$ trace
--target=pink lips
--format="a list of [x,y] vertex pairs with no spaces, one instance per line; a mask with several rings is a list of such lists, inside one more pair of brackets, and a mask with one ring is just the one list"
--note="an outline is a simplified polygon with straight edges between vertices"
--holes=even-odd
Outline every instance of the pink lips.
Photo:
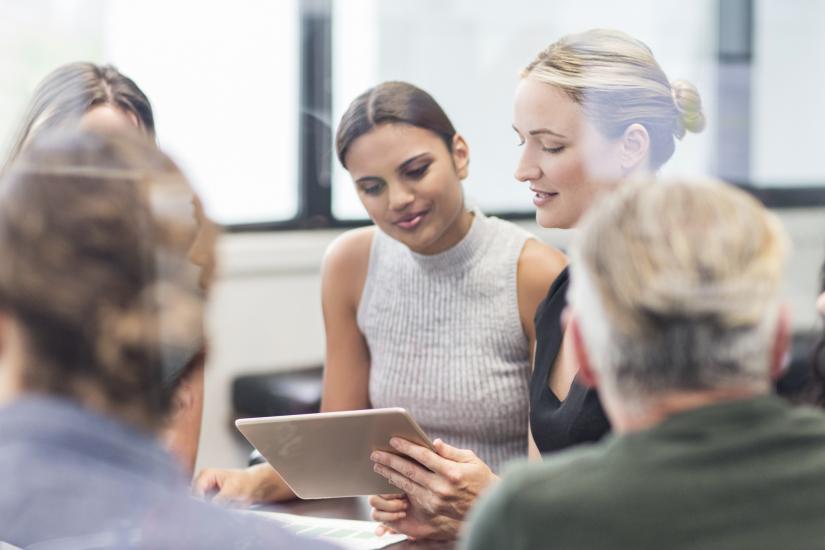
[[405,217],[400,220],[394,223],[405,230],[412,230],[418,227],[422,222],[425,217],[428,213],[428,211],[424,211],[415,213]]
[[402,229],[409,230],[407,231],[417,228],[424,220],[424,218],[431,212],[428,210],[420,210],[420,211],[409,214],[400,218],[393,223]]
[[558,196],[558,192],[548,192],[539,190],[531,187],[530,189],[534,194],[533,202],[536,207],[540,207],[545,205],[551,202],[554,198]]

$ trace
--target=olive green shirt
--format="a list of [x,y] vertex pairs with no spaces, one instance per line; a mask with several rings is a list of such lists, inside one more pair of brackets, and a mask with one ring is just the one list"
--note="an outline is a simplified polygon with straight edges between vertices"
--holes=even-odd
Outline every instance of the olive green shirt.
[[553,548],[562,550],[635,549],[825,549],[825,413],[809,407],[793,407],[774,395],[717,404],[681,413],[646,431],[609,437],[604,442],[545,457],[544,463],[516,465],[499,485],[483,498],[471,515],[465,545],[472,550]]

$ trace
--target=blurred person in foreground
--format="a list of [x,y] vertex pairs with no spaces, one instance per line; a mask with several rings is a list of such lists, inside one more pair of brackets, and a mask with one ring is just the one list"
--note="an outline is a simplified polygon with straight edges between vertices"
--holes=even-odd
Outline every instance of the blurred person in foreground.
[[779,299],[787,238],[777,219],[746,193],[715,181],[679,181],[670,183],[630,185],[603,200],[587,215],[573,252],[569,324],[574,340],[574,354],[583,380],[597,388],[615,432],[603,442],[549,457],[541,464],[517,467],[474,509],[466,545],[471,549],[555,547],[569,549],[634,548],[822,548],[825,532],[825,413],[810,407],[797,408],[770,393],[788,344],[788,316]]
[[143,136],[126,130],[117,133],[81,131],[41,136],[29,144],[4,174],[0,187],[0,480],[0,540],[18,546],[45,548],[321,548],[325,545],[303,540],[260,518],[222,509],[190,497],[183,465],[158,444],[175,403],[174,383],[193,361],[193,352],[203,341],[203,316],[209,280],[202,277],[214,256],[214,242],[195,194],[172,161]]
[[[102,131],[134,131],[151,141],[155,140],[155,123],[152,105],[146,95],[134,81],[111,65],[102,65],[86,62],[72,62],[58,67],[45,76],[33,92],[4,165],[8,167],[34,142],[44,133],[79,128]],[[167,370],[164,374],[164,384],[172,396],[171,405],[160,437],[164,444],[181,463],[190,477],[193,473],[199,441],[203,403],[204,365],[206,341],[199,339],[189,343],[188,360],[182,357],[176,363],[177,368]],[[193,197],[196,218],[199,223],[198,237],[190,250],[190,258],[201,270],[201,286],[205,291],[214,275],[214,259],[210,248],[217,236],[217,227],[207,219],[197,197]]]

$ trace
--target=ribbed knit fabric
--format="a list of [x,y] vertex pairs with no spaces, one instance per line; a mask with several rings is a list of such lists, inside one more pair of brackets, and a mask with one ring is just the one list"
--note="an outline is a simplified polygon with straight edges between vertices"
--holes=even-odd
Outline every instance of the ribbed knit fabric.
[[508,460],[527,455],[528,383],[530,375],[530,349],[520,321],[517,296],[517,262],[529,233],[508,222],[476,212],[470,230],[461,242],[443,253],[427,256],[418,254],[376,229],[371,250],[368,273],[357,315],[359,328],[366,338],[371,356],[369,391],[372,407],[405,407],[431,438],[439,438],[456,447],[471,449],[496,472]]

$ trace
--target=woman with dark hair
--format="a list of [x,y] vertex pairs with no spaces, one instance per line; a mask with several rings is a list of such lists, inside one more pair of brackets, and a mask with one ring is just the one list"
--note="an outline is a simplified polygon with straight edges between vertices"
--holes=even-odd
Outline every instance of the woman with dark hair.
[[9,152],[5,167],[18,157],[27,144],[36,139],[43,132],[62,126],[74,124],[91,124],[97,127],[118,125],[124,119],[154,140],[155,134],[154,116],[151,105],[147,97],[135,82],[110,65],[98,65],[87,62],[74,62],[62,66],[54,70],[39,83],[27,108],[16,137]]
[[[533,316],[549,285],[565,265],[565,257],[510,223],[466,207],[461,181],[468,176],[469,147],[436,101],[424,91],[404,82],[388,82],[372,88],[357,98],[343,115],[336,137],[337,157],[351,175],[361,201],[375,226],[347,231],[328,248],[322,271],[322,298],[326,332],[326,358],[322,411],[405,406],[434,440],[438,455],[474,465],[471,485],[481,490],[507,460],[528,455],[528,386],[535,335]],[[200,474],[195,488],[219,491],[219,498],[266,500],[286,498],[291,494],[272,468],[265,464],[242,471],[208,470]],[[387,498],[395,519],[404,517],[405,497]],[[457,523],[445,518],[444,530],[454,532]],[[430,536],[431,532],[409,531],[411,535]]]

